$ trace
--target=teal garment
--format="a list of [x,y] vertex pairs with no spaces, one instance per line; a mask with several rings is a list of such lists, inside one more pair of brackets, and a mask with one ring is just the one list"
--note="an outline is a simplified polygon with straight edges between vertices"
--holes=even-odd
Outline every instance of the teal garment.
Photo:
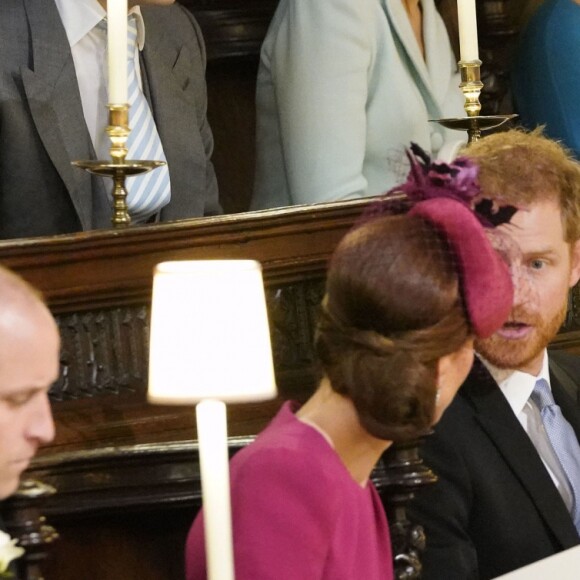
[[580,159],[580,6],[572,0],[547,0],[536,12],[522,33],[514,62],[512,74],[512,86],[516,111],[520,115],[522,124],[530,129],[545,124],[545,132],[550,137],[561,141],[571,149],[576,157]]

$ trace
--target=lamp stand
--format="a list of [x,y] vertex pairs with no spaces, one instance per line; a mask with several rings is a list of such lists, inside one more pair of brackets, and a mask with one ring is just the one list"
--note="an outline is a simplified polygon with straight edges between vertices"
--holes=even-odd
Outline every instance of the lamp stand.
[[197,403],[196,410],[203,504],[204,530],[208,580],[234,580],[231,507],[230,497],[226,405],[222,401],[207,399]]

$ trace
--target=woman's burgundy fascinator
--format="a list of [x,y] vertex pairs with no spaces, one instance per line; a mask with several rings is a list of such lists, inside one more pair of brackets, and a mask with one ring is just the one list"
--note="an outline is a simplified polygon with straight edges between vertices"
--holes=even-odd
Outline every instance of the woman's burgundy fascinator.
[[468,157],[460,157],[451,163],[432,162],[427,154],[418,146],[413,144],[408,152],[411,167],[406,183],[392,189],[376,203],[371,204],[359,222],[366,222],[381,215],[406,213],[410,216],[417,216],[431,223],[446,240],[454,256],[465,306],[470,323],[476,335],[481,338],[487,338],[500,328],[507,319],[512,308],[514,291],[508,264],[494,248],[485,230],[509,221],[517,209],[511,206],[498,207],[491,200],[482,198],[478,180],[479,167]]

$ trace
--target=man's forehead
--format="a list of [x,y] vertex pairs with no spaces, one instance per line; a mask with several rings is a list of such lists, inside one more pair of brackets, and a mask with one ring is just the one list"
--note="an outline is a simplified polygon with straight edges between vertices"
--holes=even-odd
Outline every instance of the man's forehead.
[[[529,218],[538,216],[541,214],[547,218],[555,219],[562,219],[562,208],[560,202],[559,197],[550,195],[543,198],[539,198],[534,200],[515,204],[512,202],[510,205],[516,206],[516,211],[508,223],[502,225],[512,226],[525,224]],[[510,202],[501,201],[500,204]]]

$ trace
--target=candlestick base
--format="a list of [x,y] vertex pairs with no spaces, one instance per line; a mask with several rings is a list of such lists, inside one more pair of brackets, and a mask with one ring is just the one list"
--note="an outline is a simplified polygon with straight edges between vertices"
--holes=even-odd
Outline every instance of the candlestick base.
[[112,177],[113,181],[113,190],[112,194],[113,202],[113,207],[112,224],[114,228],[121,228],[129,226],[131,222],[126,199],[127,197],[127,191],[125,185],[125,178],[145,173],[160,166],[165,165],[164,161],[142,160],[132,160],[121,163],[114,163],[97,160],[86,160],[84,161],[74,161],[72,164],[96,175]]
[[517,114],[508,114],[504,115],[481,115],[458,118],[432,119],[431,122],[436,122],[449,129],[456,130],[465,130],[468,134],[468,143],[479,140],[483,131],[498,127],[518,116]]

